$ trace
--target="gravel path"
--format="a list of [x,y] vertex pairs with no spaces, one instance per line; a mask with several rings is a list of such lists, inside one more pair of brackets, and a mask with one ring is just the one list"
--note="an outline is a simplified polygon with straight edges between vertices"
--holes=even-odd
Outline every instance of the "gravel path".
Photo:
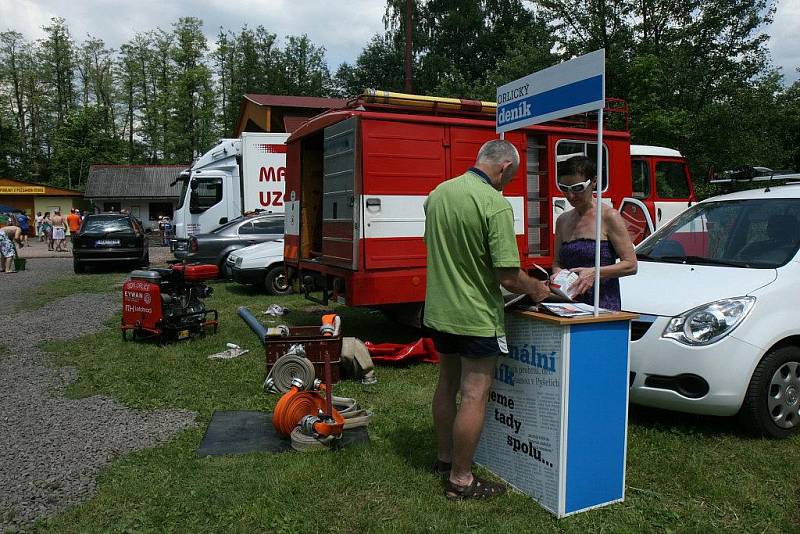
[[[77,294],[55,302],[47,313],[62,316],[70,316],[70,310],[82,309],[81,323],[62,332],[41,332],[41,311],[0,314],[0,339],[9,352],[0,354],[0,484],[0,531],[22,529],[38,519],[58,513],[93,496],[98,472],[116,457],[140,449],[154,446],[169,439],[179,431],[194,425],[195,413],[184,410],[159,410],[150,412],[130,409],[107,397],[97,396],[75,400],[63,397],[63,389],[77,378],[76,369],[69,367],[55,368],[48,364],[48,356],[37,348],[43,341],[69,339],[100,330],[118,306],[118,295]],[[6,301],[6,294],[22,294],[24,275],[0,275],[0,302]],[[13,280],[16,289],[4,287]]]
[[[69,275],[73,269],[71,256],[62,258],[39,258],[27,260],[26,270],[13,273],[0,273],[0,315],[15,309],[20,298],[23,298],[26,292],[35,287],[51,280]],[[1,340],[4,335],[0,337],[0,343],[5,343]]]

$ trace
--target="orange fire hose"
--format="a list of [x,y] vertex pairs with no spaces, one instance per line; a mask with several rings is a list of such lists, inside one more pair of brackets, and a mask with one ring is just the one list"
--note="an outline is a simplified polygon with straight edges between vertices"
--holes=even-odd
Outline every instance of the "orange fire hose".
[[[295,382],[290,390],[280,398],[275,408],[273,416],[273,425],[279,433],[288,437],[305,416],[314,416],[319,419],[313,423],[313,431],[321,437],[334,436],[340,436],[344,426],[344,419],[337,410],[331,408],[331,417],[325,417],[326,400],[319,393],[311,391],[301,391],[302,385]],[[327,391],[325,397],[329,397]]]

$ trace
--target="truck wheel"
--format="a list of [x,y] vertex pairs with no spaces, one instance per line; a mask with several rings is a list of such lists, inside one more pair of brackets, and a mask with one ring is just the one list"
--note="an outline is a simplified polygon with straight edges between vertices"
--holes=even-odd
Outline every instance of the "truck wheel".
[[754,434],[771,438],[785,438],[800,430],[800,348],[793,346],[785,346],[770,351],[756,367],[747,390],[745,399],[739,414],[742,424]]
[[269,269],[266,275],[264,284],[266,290],[269,294],[281,296],[284,295],[288,295],[292,293],[292,287],[291,282],[285,271],[283,265],[278,265]]

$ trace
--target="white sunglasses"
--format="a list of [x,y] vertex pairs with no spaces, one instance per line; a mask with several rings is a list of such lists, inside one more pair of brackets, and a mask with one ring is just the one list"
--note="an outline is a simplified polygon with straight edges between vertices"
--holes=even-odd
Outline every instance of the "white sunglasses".
[[573,193],[581,193],[585,191],[589,187],[591,183],[591,179],[572,185],[568,185],[557,182],[557,186],[560,191],[564,193],[572,192]]

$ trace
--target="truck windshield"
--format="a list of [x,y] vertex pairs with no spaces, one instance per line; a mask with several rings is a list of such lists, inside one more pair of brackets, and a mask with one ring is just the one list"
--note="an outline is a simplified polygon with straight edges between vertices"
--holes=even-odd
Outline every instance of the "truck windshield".
[[181,187],[181,191],[178,199],[177,210],[180,210],[183,206],[185,202],[185,199],[187,195],[187,191],[189,186],[189,178],[178,178],[182,183]]
[[701,203],[685,211],[636,249],[637,257],[644,261],[674,262],[701,265],[719,265],[729,267],[764,268],[774,268],[784,265],[795,256],[800,245],[800,234],[797,229],[800,218],[800,199],[746,199]]

